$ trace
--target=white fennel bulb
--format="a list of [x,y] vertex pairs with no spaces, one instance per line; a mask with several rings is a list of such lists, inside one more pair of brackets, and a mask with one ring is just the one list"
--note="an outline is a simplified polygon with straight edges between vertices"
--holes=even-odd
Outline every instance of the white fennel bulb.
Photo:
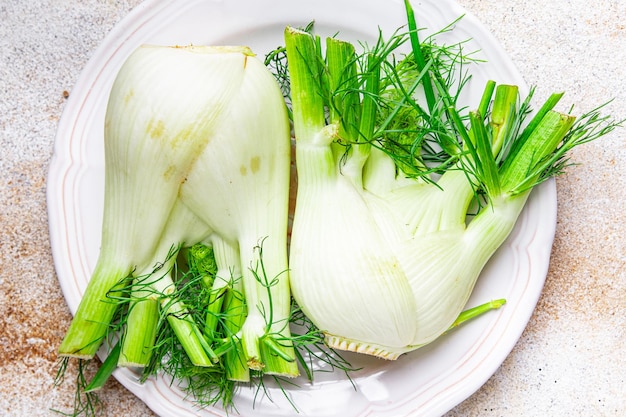
[[[436,340],[457,322],[486,263],[509,236],[534,186],[563,170],[565,153],[571,148],[610,131],[597,127],[604,121],[594,112],[586,115],[575,125],[575,118],[552,110],[563,94],[555,94],[527,121],[532,93],[522,102],[517,87],[488,82],[477,109],[461,115],[449,74],[458,61],[445,61],[449,55],[461,60],[463,56],[432,45],[422,48],[409,12],[409,32],[379,43],[359,56],[350,43],[328,37],[323,51],[319,37],[291,27],[285,30],[295,136],[298,185],[290,246],[291,285],[295,301],[325,335],[329,346],[391,359]],[[434,153],[421,152],[432,141],[445,155],[438,164],[431,159]],[[413,52],[402,59],[395,57],[395,48],[409,39]]]
[[[288,342],[277,344],[275,339],[289,339],[288,318],[290,304],[286,238],[290,159],[289,123],[283,97],[273,76],[247,47],[219,47],[197,46],[175,47],[144,45],[132,53],[119,71],[109,98],[105,123],[105,203],[100,254],[95,270],[60,349],[61,355],[88,358],[94,355],[104,338],[117,307],[111,296],[121,291],[126,276],[149,284],[133,294],[138,300],[148,294],[160,299],[171,326],[179,326],[182,339],[191,338],[188,354],[196,350],[198,365],[209,366],[216,360],[196,325],[187,318],[177,321],[172,317],[184,317],[185,306],[170,299],[174,286],[169,272],[180,248],[199,242],[220,239],[239,255],[226,257],[235,263],[230,270],[241,272],[250,314],[241,334],[250,364],[260,370],[268,361],[267,371],[292,376],[297,374],[292,347]],[[138,364],[123,355],[128,364]]]

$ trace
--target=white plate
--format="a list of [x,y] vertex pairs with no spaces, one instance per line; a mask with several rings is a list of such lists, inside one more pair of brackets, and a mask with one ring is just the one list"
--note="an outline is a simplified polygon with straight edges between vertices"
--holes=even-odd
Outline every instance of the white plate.
[[[86,66],[70,97],[59,126],[48,182],[49,223],[53,254],[60,284],[71,311],[75,312],[98,256],[103,199],[104,164],[103,155],[103,122],[107,97],[117,71],[128,55],[141,43],[174,44],[246,44],[261,56],[282,43],[282,31],[287,24],[303,26],[315,19],[317,32],[330,35],[339,31],[345,40],[374,40],[379,27],[388,35],[405,23],[403,3],[398,0],[275,0],[265,1],[243,0],[150,0],[138,6],[111,32]],[[436,416],[444,413],[471,395],[493,374],[510,352],[528,322],[544,284],[556,222],[556,189],[552,180],[535,190],[513,233],[482,274],[469,305],[474,305],[496,298],[506,298],[508,302],[503,308],[473,321],[430,345],[390,363],[349,354],[352,364],[364,369],[352,375],[356,388],[340,373],[319,374],[314,385],[302,381],[299,388],[290,388],[287,392],[302,416]],[[469,49],[479,49],[487,63],[472,68],[473,77],[468,96],[475,106],[487,79],[518,84],[526,89],[524,81],[495,40],[471,15],[465,15],[452,34],[455,40],[474,39]],[[114,376],[160,416],[225,416],[227,412],[218,408],[199,410],[163,378],[140,384],[130,370],[117,370]],[[273,416],[294,415],[294,410],[279,391],[269,386],[272,401],[265,397],[253,402],[254,390],[242,389],[235,400],[240,415]],[[423,0],[414,4],[419,26],[434,30],[442,28],[464,13],[463,9],[451,0]]]

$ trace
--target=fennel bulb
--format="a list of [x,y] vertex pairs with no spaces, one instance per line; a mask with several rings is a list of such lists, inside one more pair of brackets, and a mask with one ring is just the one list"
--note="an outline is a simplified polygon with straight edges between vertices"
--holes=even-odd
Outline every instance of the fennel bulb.
[[[487,84],[483,98],[469,114],[461,115],[448,76],[450,68],[441,61],[442,51],[422,49],[408,1],[409,33],[375,45],[374,49],[357,56],[352,45],[335,38],[328,38],[324,57],[318,36],[292,27],[285,30],[285,41],[289,66],[295,136],[298,185],[290,246],[291,293],[303,311],[323,333],[329,346],[390,359],[434,341],[452,327],[465,306],[485,264],[508,237],[534,186],[563,170],[565,152],[577,145],[596,138],[615,127],[598,116],[597,110],[582,117],[577,124],[574,117],[552,110],[562,95],[555,93],[528,123],[525,119],[529,112],[532,93],[522,102],[515,86]],[[443,162],[432,169],[420,150],[429,140],[448,153]],[[398,64],[392,52],[406,40],[411,42],[412,53]],[[411,138],[408,145],[397,138],[401,135]],[[399,133],[393,125],[408,125]]]
[[[179,248],[201,242],[216,243],[214,248],[221,270],[242,276],[226,277],[224,282],[241,279],[248,313],[240,330],[231,336],[243,345],[245,359],[252,368],[289,376],[298,375],[288,326],[290,298],[287,268],[287,216],[290,161],[290,129],[284,100],[273,76],[247,47],[174,47],[143,45],[132,53],[119,71],[111,91],[105,119],[105,202],[100,253],[95,270],[59,351],[62,356],[91,358],[111,330],[111,323],[122,299],[131,299],[130,315],[122,339],[125,345],[134,343],[135,336],[142,346],[121,351],[122,364],[145,366],[145,353],[151,349],[150,341],[143,340],[142,322],[155,322],[143,316],[141,305],[158,300],[160,313],[173,326],[192,361],[200,366],[212,366],[218,359],[214,349],[232,341],[210,340],[186,312],[186,305],[176,301],[176,287],[172,271]],[[139,363],[124,356],[138,350]],[[155,316],[151,306],[144,314]]]

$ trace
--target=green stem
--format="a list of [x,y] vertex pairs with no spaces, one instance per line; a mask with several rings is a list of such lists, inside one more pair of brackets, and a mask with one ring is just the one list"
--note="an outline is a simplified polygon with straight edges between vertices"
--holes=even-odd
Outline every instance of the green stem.
[[250,374],[245,352],[241,340],[237,335],[246,319],[247,315],[246,303],[243,292],[243,280],[241,271],[239,254],[235,247],[216,235],[210,238],[212,244],[216,268],[212,289],[210,295],[205,331],[205,335],[211,340],[215,340],[219,337],[224,337],[226,341],[215,350],[226,349],[224,363],[227,378],[232,381],[250,381]]
[[[281,343],[281,350],[283,355],[279,356],[280,360],[276,360],[276,356],[273,351],[268,355],[266,344],[268,338],[283,341],[290,341],[291,337],[289,325],[291,302],[286,254],[282,246],[281,239],[274,239],[270,236],[255,246],[253,251],[242,251],[242,264],[251,266],[243,272],[243,283],[248,311],[248,315],[241,331],[243,347],[248,359],[248,366],[252,369],[263,370],[264,373],[291,377],[299,375],[293,344],[289,342]],[[243,239],[239,244],[244,248],[248,247]],[[283,356],[292,360],[284,360]],[[271,254],[265,257],[265,253]]]
[[[492,142],[492,152],[497,155],[503,147],[508,137],[511,133],[515,119],[517,106],[519,98],[518,87],[510,85],[499,85],[496,90],[490,120]],[[483,118],[487,113],[481,111]]]
[[[422,51],[414,12],[409,0],[404,1],[406,11],[413,55],[420,71],[424,71],[426,64],[426,62]],[[431,79],[427,71],[425,70],[423,86],[428,108],[431,115],[435,114],[436,98]]]
[[[161,312],[161,317],[165,317],[167,321],[189,358],[195,365],[204,367],[213,366],[218,361],[218,357],[207,343],[198,326],[184,303],[178,299],[177,289],[172,279],[172,275],[177,254],[180,247],[170,248],[166,260],[161,267],[163,273],[146,284],[153,293],[159,297]],[[155,270],[152,275],[156,274]]]
[[205,340],[200,330],[188,312],[185,306],[182,302],[172,300],[168,298],[164,298],[161,302],[163,313],[167,319],[168,323],[176,335],[183,348],[194,365],[205,367],[213,366],[219,359],[212,349]]
[[492,80],[488,80],[482,95],[480,103],[478,109],[478,111],[481,115],[486,116],[489,110],[491,104],[491,100],[493,96],[493,93],[496,87],[496,82]]
[[506,303],[506,299],[496,299],[469,309],[462,312],[451,326],[449,327],[448,332],[453,329],[469,321],[490,311],[501,308]]
[[473,111],[469,112],[470,120],[472,141],[467,142],[468,146],[472,151],[475,156],[473,161],[475,173],[479,179],[481,184],[486,190],[488,195],[495,195],[499,194],[500,188],[500,184],[498,170],[492,150],[492,145],[491,138],[483,122],[483,116]]
[[358,130],[359,132],[358,142],[368,143],[373,138],[376,122],[377,110],[379,105],[378,100],[380,93],[380,59],[371,54],[367,54],[367,68],[363,78],[364,89],[362,98],[361,111]]
[[501,169],[501,181],[503,191],[513,194],[519,193],[532,188],[542,172],[537,170],[545,159],[550,156],[561,142],[575,122],[575,117],[548,110],[539,122],[534,123],[532,131],[525,130],[519,140],[519,144],[507,158]]
[[240,331],[247,316],[247,310],[244,297],[241,291],[233,288],[226,292],[223,304],[224,310],[224,331],[227,341],[234,347],[226,352],[224,364],[228,379],[234,381],[250,381],[250,373],[242,343],[237,334]]
[[285,31],[285,43],[289,63],[292,109],[296,142],[296,158],[298,169],[298,183],[304,187],[309,182],[317,182],[321,179],[333,179],[336,175],[335,159],[329,146],[338,135],[338,125],[326,125],[324,110],[324,96],[325,74],[322,57],[315,38],[309,33],[288,27]]
[[286,27],[284,35],[289,65],[294,128],[296,137],[299,142],[314,143],[315,137],[325,127],[324,102],[324,95],[323,88],[325,76],[321,56],[314,37],[309,33],[290,27]]
[[130,304],[126,324],[125,331],[122,337],[122,346],[118,366],[146,367],[150,363],[150,359],[152,355],[157,334],[159,318],[159,305],[156,297],[152,297],[148,295],[134,294],[140,297],[132,300]]
[[119,302],[116,298],[125,286],[122,282],[132,271],[113,266],[111,262],[101,257],[89,282],[72,321],[59,348],[59,355],[63,356],[76,357],[82,359],[92,359],[104,339],[111,329],[110,324],[113,317],[119,306]]
[[359,137],[358,130],[358,122],[360,114],[359,82],[357,78],[357,66],[354,48],[351,43],[332,38],[326,38],[326,57],[329,83],[330,122],[339,125],[339,137],[344,138],[348,143],[352,143]]
[[84,392],[87,393],[99,390],[102,388],[113,373],[117,367],[121,351],[121,343],[118,341],[111,350],[88,385],[85,387]]

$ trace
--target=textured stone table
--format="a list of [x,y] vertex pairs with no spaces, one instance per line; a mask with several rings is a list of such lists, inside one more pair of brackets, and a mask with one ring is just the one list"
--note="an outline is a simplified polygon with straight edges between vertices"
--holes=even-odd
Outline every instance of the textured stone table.
[[[49,245],[45,195],[47,170],[53,146],[55,132],[66,98],[89,57],[114,25],[136,6],[140,0],[0,0],[0,416],[51,416],[51,407],[69,412],[73,398],[70,383],[54,390],[52,384],[57,367],[55,352],[70,319],[55,273]],[[527,329],[504,364],[482,388],[447,415],[451,416],[626,416],[625,377],[626,252],[625,248],[626,158],[626,130],[618,130],[601,141],[576,149],[571,155],[580,165],[557,180],[559,216],[551,263],[545,289]],[[554,91],[567,91],[566,101],[584,110],[615,96],[607,111],[619,118],[626,118],[626,3],[620,0],[515,0],[460,0],[461,4],[478,17],[497,37],[530,84],[538,86],[537,94],[540,98]],[[104,415],[152,416],[152,411],[113,380],[100,395],[107,405]]]

